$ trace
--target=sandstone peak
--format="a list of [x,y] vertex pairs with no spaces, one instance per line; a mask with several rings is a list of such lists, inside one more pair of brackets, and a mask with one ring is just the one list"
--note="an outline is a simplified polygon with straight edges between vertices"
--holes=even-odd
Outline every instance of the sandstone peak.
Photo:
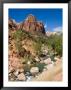
[[29,14],[26,19],[27,21],[32,22],[36,21],[36,19],[34,15],[33,14]]
[[42,22],[37,20],[35,16],[31,14],[29,14],[25,20],[21,23],[19,23],[19,24],[14,21],[16,20],[10,19],[9,20],[9,24],[8,22],[9,26],[9,29],[16,30],[23,30],[33,33],[41,33],[45,34],[45,30],[44,26]]

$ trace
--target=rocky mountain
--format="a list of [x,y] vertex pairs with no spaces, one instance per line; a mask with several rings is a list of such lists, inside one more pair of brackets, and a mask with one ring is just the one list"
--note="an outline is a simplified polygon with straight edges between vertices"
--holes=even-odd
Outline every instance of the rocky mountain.
[[[23,21],[24,22],[18,23],[14,20],[13,19],[9,19],[8,25],[9,29],[9,33],[8,40],[9,38],[8,42],[9,40],[8,47],[8,64],[9,68],[8,72],[9,80],[12,81],[31,81],[31,80],[39,75],[44,72],[50,70],[50,68],[53,68],[55,64],[56,59],[55,58],[54,60],[55,56],[56,51],[55,53],[54,50],[50,47],[52,47],[52,43],[56,44],[55,43],[53,38],[55,37],[52,37],[52,39],[46,36],[45,29],[43,23],[37,20],[36,17],[30,14],[30,15],[26,16],[28,17]],[[59,41],[58,39],[60,38],[58,38],[57,41]],[[59,58],[60,57],[56,58],[59,59]],[[60,43],[59,44],[60,46]]]
[[15,20],[9,19],[9,24],[8,22],[9,26],[9,30],[10,29],[21,30],[19,29],[23,30],[33,33],[38,33],[39,32],[45,34],[45,29],[43,23],[37,20],[36,17],[31,14],[29,14],[25,20],[23,22],[19,23],[19,24],[14,21]]
[[61,35],[62,33],[62,31],[52,32],[51,31],[47,31],[46,34],[46,36],[50,37],[52,35]]

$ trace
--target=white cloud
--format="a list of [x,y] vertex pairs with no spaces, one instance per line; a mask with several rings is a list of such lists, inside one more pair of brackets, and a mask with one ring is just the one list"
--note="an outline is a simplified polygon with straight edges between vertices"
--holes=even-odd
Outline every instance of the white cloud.
[[58,32],[58,31],[62,31],[62,27],[60,26],[55,28],[54,27],[53,31]]

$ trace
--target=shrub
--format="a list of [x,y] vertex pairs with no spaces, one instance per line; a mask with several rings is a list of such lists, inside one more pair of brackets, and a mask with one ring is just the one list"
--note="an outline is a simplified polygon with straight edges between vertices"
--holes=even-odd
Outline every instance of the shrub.
[[56,51],[58,55],[62,56],[62,35],[53,35],[48,38],[48,43],[47,41],[48,46],[54,50],[55,53]]
[[38,67],[40,72],[42,72],[44,68],[44,66],[47,64],[41,63],[36,63],[35,66]]

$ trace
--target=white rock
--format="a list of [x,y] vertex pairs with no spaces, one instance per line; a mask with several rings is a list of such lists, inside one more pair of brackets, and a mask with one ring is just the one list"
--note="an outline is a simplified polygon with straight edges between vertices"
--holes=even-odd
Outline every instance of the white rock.
[[18,75],[18,80],[26,80],[26,78],[24,74],[22,73]]
[[37,56],[35,59],[38,63],[40,60]]
[[30,70],[31,73],[33,74],[37,74],[39,72],[39,68],[37,67],[32,67]]
[[55,57],[53,58],[56,60],[59,58]]
[[50,64],[51,62],[51,58],[47,58],[49,59],[44,60],[45,65],[46,64]]
[[54,65],[55,64],[52,60],[51,63],[52,64]]
[[32,63],[29,61],[26,63],[29,65]]
[[44,68],[43,71],[46,71],[47,69],[48,68]]
[[17,69],[14,73],[15,77],[16,76],[20,73],[18,72],[23,73],[24,71],[24,69]]
[[48,69],[48,70],[53,68],[55,66],[52,64],[50,64],[44,67],[47,69]]
[[19,72],[18,69],[15,73],[14,71],[14,75],[17,76]]
[[48,52],[48,50],[43,50],[43,54],[45,54],[45,56]]
[[53,58],[57,61],[57,60],[61,60],[57,57]]
[[42,61],[41,59],[40,63],[44,63],[43,59]]
[[11,73],[8,75],[11,76]]

